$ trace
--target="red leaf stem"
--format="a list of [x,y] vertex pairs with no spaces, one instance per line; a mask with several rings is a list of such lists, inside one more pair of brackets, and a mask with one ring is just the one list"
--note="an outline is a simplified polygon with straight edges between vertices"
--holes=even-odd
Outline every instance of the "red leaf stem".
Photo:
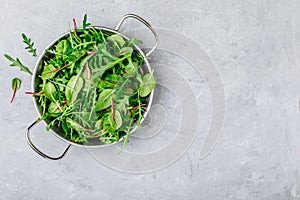
[[25,94],[35,95],[40,96],[44,94],[45,93],[41,91],[41,92],[36,93],[38,92],[25,92]]
[[15,97],[16,91],[17,90],[17,86],[15,85],[14,84],[14,88],[12,97],[10,103],[12,103]]

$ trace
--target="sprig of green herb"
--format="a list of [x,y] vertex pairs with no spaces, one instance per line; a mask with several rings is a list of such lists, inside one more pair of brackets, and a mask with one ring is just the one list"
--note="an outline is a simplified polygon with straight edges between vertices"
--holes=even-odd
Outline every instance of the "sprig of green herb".
[[9,65],[13,67],[15,66],[20,68],[20,70],[25,72],[31,75],[32,75],[32,72],[26,67],[22,64],[18,58],[14,59],[10,56],[6,54],[3,55],[8,59],[8,60],[12,62],[12,63]]
[[89,25],[90,27],[91,23],[87,23],[87,14],[84,15],[83,24],[83,29],[86,29]]
[[25,47],[26,51],[27,49],[29,53],[33,53],[31,54],[35,57],[37,56],[36,52],[36,48],[34,48],[34,42],[31,43],[31,38],[28,38],[23,32],[22,35],[23,41],[27,46]]

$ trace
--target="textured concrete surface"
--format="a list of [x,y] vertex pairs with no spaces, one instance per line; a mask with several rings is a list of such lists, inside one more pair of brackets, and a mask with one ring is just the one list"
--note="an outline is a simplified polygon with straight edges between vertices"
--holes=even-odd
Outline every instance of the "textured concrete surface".
[[[115,0],[111,1],[81,0],[67,1],[1,0],[0,13],[0,55],[7,53],[21,58],[33,70],[36,59],[30,57],[24,50],[20,35],[23,31],[35,41],[37,47],[40,51],[59,34],[66,31],[67,23],[74,17],[80,20],[86,12],[91,22],[113,28],[125,13],[136,13],[150,21],[155,27],[174,31],[191,39],[206,51],[218,69],[223,80],[226,96],[226,116],[222,134],[214,150],[204,159],[200,159],[199,147],[203,141],[203,134],[197,135],[193,143],[176,162],[159,170],[149,173],[134,174],[119,171],[102,163],[83,148],[73,148],[62,161],[49,161],[42,158],[32,151],[27,144],[24,137],[25,130],[37,117],[31,98],[23,93],[30,90],[31,77],[14,68],[9,68],[9,63],[2,57],[0,61],[0,128],[0,199],[107,199],[142,200],[159,199],[163,200],[190,199],[238,200],[242,199],[285,200],[300,199],[300,137],[299,133],[300,127],[299,99],[300,95],[300,2],[296,0],[287,1],[279,0],[256,0],[238,1],[234,0],[148,1]],[[34,130],[34,141],[45,151],[54,155],[60,153],[66,145],[54,136],[43,132],[43,124]],[[13,104],[9,105],[11,93],[10,82],[16,75],[24,81]],[[206,89],[202,82],[193,81],[195,77],[188,82],[195,88],[194,92],[203,92],[203,109],[210,106],[205,99]],[[165,107],[166,111],[176,115],[176,98],[162,88],[157,95],[165,95],[172,103],[170,107]],[[158,55],[173,57],[165,52],[157,51],[153,56],[156,60],[163,59]],[[151,140],[151,146],[157,144],[156,148],[163,144],[162,140]],[[134,143],[127,147],[130,152],[140,147]],[[177,118],[172,117],[174,125],[167,124],[171,127],[177,127]],[[160,134],[165,141],[169,140],[173,136]],[[184,62],[170,59],[168,65]]]

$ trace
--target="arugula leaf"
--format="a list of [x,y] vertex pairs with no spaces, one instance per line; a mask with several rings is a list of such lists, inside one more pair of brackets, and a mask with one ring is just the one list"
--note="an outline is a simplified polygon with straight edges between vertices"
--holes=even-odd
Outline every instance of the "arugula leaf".
[[36,51],[36,49],[32,46],[34,46],[34,42],[31,43],[31,39],[27,37],[23,32],[22,34],[23,42],[28,46],[24,48],[27,50],[28,50],[29,53],[33,53],[31,54],[35,57],[37,56]]
[[69,125],[77,131],[79,132],[84,131],[85,131],[85,128],[77,122],[74,120],[70,118],[67,118],[66,121]]
[[89,65],[94,68],[97,68],[102,65],[102,56],[101,54],[97,54],[93,56],[89,61]]
[[64,120],[63,120],[61,124],[61,125],[63,129],[66,133],[70,133],[71,132],[71,128],[69,127],[67,122]]
[[87,22],[87,14],[84,15],[83,24],[83,29],[85,29],[92,24],[88,23]]
[[143,43],[141,40],[137,40],[136,38],[133,38],[128,41],[128,46],[137,45],[139,45]]
[[132,77],[136,76],[137,72],[138,73],[136,66],[135,66],[130,58],[126,59],[128,60],[128,63],[125,67],[127,74],[127,75],[134,76]]
[[125,113],[127,109],[127,107],[129,104],[129,98],[128,96],[124,96],[123,98],[119,100],[116,104],[116,109],[120,110],[120,111]]
[[17,60],[14,59],[10,56],[6,54],[3,55],[8,59],[8,60],[12,62],[12,63],[9,65],[13,67],[15,66],[20,68],[20,70],[25,72],[31,75],[32,75],[32,72],[26,67],[22,64],[18,58],[15,59]]

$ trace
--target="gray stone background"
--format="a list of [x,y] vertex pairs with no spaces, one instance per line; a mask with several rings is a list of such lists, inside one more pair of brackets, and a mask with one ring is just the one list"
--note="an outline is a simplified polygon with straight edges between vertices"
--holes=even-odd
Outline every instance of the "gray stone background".
[[[24,51],[20,36],[23,31],[35,41],[37,49],[41,50],[59,34],[66,31],[67,23],[74,17],[80,20],[86,12],[92,23],[114,28],[121,17],[127,13],[136,13],[148,20],[156,27],[173,30],[193,40],[207,52],[219,70],[224,82],[226,97],[226,117],[222,135],[213,152],[202,161],[199,157],[199,146],[196,138],[194,143],[183,156],[172,165],[152,173],[140,174],[132,174],[117,171],[103,165],[81,148],[72,148],[71,152],[61,161],[51,161],[43,159],[31,150],[25,141],[24,134],[25,130],[37,117],[31,98],[23,93],[30,90],[31,78],[17,69],[9,67],[9,62],[2,57],[0,61],[0,135],[0,199],[125,199],[165,200],[188,199],[260,199],[273,200],[300,199],[300,138],[299,131],[300,125],[299,102],[300,80],[300,2],[296,0],[285,1],[281,0],[248,0],[244,1],[230,0],[153,1],[121,0],[108,1],[84,0],[64,1],[54,0],[50,1],[18,0],[5,1],[1,0],[0,13],[0,55],[6,53],[22,58],[23,63],[33,68],[36,60]],[[36,131],[34,140],[46,151],[59,154],[66,145],[53,136]],[[11,93],[10,82],[15,75],[23,79],[23,84],[13,104],[9,105]]]

